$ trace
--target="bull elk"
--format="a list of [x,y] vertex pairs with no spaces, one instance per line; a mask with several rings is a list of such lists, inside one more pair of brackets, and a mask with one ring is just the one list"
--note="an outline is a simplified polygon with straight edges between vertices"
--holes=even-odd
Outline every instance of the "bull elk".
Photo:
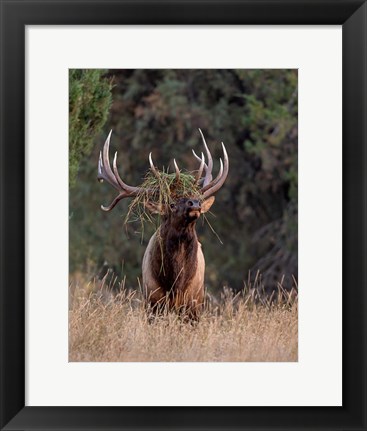
[[[193,155],[201,163],[193,181],[200,191],[200,200],[197,195],[187,196],[176,196],[169,204],[150,199],[151,191],[147,188],[127,185],[120,177],[117,166],[117,151],[114,157],[111,170],[109,158],[110,132],[100,153],[98,168],[98,181],[105,180],[119,192],[108,207],[101,206],[102,210],[110,212],[122,198],[134,198],[143,192],[147,198],[144,203],[146,208],[153,214],[161,214],[161,224],[151,238],[144,254],[142,265],[142,281],[147,303],[151,305],[153,310],[158,310],[161,305],[177,311],[183,310],[186,315],[195,318],[199,316],[204,303],[204,284],[205,262],[200,242],[198,240],[195,228],[196,222],[201,215],[209,210],[215,199],[213,195],[222,187],[227,177],[229,169],[229,159],[223,142],[224,164],[220,158],[220,169],[216,178],[212,178],[213,160],[211,154],[200,129],[199,129],[207,157],[207,162],[202,152],[200,158],[193,150]],[[149,159],[151,174],[158,176],[159,172],[153,163],[150,152]],[[179,181],[181,173],[174,159],[175,175],[175,180]]]

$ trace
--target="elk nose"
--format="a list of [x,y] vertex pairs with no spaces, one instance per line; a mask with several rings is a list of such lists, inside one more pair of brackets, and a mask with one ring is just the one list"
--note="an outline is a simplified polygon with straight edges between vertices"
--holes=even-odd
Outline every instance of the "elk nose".
[[201,205],[199,201],[197,200],[188,200],[187,202],[187,206],[190,207],[191,210],[199,210],[201,209]]

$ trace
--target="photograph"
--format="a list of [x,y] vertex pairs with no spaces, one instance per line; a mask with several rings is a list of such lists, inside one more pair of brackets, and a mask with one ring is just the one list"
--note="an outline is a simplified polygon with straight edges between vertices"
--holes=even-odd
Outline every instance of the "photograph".
[[69,69],[69,362],[298,362],[298,70],[292,69]]

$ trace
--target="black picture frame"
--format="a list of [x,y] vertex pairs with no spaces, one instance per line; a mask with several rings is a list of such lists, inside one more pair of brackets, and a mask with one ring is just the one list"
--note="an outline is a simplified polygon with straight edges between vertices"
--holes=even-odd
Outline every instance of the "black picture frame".
[[[355,0],[261,0],[229,0],[165,1],[79,0],[33,1],[1,0],[1,156],[1,269],[1,362],[0,425],[2,430],[70,430],[75,429],[102,430],[165,430],[169,429],[194,430],[274,429],[367,430],[366,409],[366,340],[366,213],[367,57],[367,1]],[[25,131],[25,26],[32,25],[58,25],[175,24],[256,24],[343,25],[343,32],[343,407],[84,407],[25,407]]]

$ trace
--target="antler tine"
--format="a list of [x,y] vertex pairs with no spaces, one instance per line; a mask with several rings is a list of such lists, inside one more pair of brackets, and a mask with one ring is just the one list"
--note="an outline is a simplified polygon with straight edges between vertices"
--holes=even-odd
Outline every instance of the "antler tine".
[[111,130],[104,144],[103,149],[100,153],[98,165],[98,172],[97,179],[100,181],[106,180],[108,182],[117,190],[121,189],[120,188],[118,183],[114,176],[110,166],[109,157],[108,158],[109,152],[109,147],[112,130]]
[[[197,155],[193,149],[192,148],[192,152],[195,158],[200,162],[202,161],[202,158]],[[207,170],[207,166],[205,162],[205,156],[204,158],[204,166]],[[202,152],[202,156],[204,156],[203,154]]]
[[[207,198],[215,193],[221,188],[225,181],[228,175],[229,169],[229,161],[227,151],[222,141],[222,146],[224,157],[224,166],[220,171],[218,175],[214,181],[210,184],[209,183],[209,188],[203,187],[202,191],[204,191],[203,195],[204,199],[208,199]],[[221,162],[221,166],[222,168],[222,164]]]
[[152,158],[152,152],[150,152],[149,157],[149,161],[151,169],[156,176],[159,177],[159,174],[153,163]]
[[121,178],[118,172],[117,165],[117,152],[115,152],[115,154],[113,162],[113,169],[114,175],[121,189],[125,190],[127,192],[132,194],[137,193],[142,190],[140,189],[142,188],[127,185]]
[[126,195],[122,193],[121,193],[116,197],[115,197],[111,204],[107,207],[106,207],[103,205],[101,205],[101,209],[104,211],[109,211],[113,209],[116,205],[122,198],[126,197]]
[[206,152],[207,153],[208,163],[206,167],[205,172],[206,172],[203,184],[204,187],[212,181],[212,176],[213,162],[211,154],[207,145],[203,134],[200,128],[198,129],[201,135]]
[[215,179],[210,182],[209,184],[204,187],[202,187],[201,192],[203,193],[207,190],[208,190],[216,184],[217,184],[221,177],[223,173],[223,163],[221,157],[220,159],[220,169],[218,174]]
[[123,182],[119,175],[117,167],[117,151],[115,154],[113,162],[113,171],[112,171],[109,160],[109,147],[112,130],[111,130],[104,144],[102,152],[100,152],[98,164],[98,175],[97,177],[99,181],[105,180],[111,184],[119,193],[114,199],[110,205],[106,207],[101,205],[102,210],[106,211],[110,211],[120,200],[126,197],[132,197],[136,195],[143,190],[141,187],[136,187],[130,186]]
[[[199,169],[196,176],[196,182],[199,182],[200,179],[204,168],[205,162],[205,158],[203,152],[201,154],[201,161]],[[195,156],[195,153],[194,154]]]
[[175,159],[173,160],[176,173],[176,181],[178,182],[180,178],[180,171],[176,162]]
[[[197,181],[198,184],[201,185],[203,184],[205,178],[201,178],[202,172],[201,173],[200,177]],[[202,159],[196,154],[194,150],[192,150],[192,152],[195,158],[201,163],[201,161]],[[208,169],[207,164],[205,162],[205,155],[204,158],[204,168],[206,172]],[[202,154],[203,156],[203,153]]]
[[98,173],[97,177],[98,181],[103,182],[105,178],[104,178],[102,170],[103,170],[102,156],[102,152],[100,151],[99,155],[98,166]]

